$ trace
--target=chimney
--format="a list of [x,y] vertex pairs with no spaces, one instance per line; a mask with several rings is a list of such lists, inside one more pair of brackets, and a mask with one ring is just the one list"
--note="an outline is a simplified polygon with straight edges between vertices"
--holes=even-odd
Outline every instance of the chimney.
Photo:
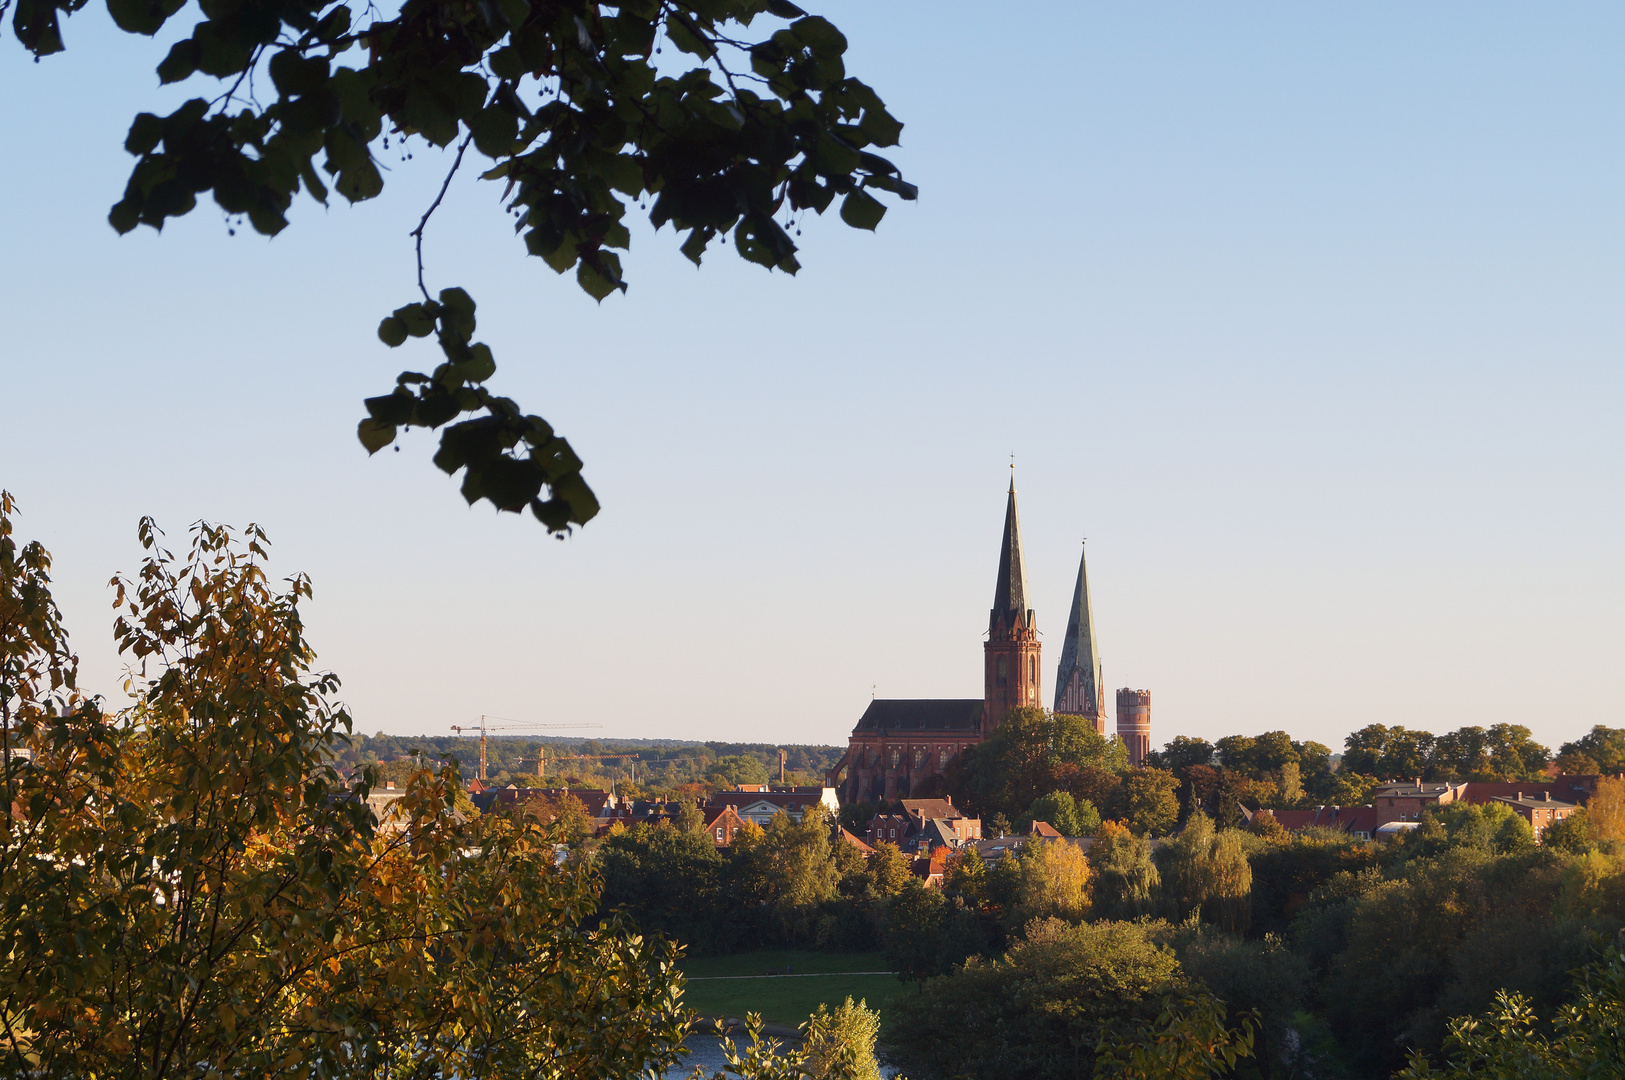
[[1552,798],[1552,792],[1548,789],[1543,792],[1543,801],[1551,802]]
[[386,781],[385,786],[386,790],[393,790],[396,786],[393,781]]
[[1418,777],[1413,780],[1414,785],[1420,789],[1422,784],[1421,778]]

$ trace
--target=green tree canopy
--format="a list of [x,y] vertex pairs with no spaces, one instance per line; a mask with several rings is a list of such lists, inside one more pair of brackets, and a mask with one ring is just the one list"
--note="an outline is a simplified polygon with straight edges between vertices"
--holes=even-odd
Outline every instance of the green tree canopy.
[[1184,769],[1193,765],[1209,765],[1213,763],[1215,752],[1214,746],[1202,739],[1185,736],[1177,736],[1160,751],[1154,751],[1155,760],[1151,763],[1181,775]]
[[1092,1074],[1097,1047],[1110,1035],[1126,1037],[1159,1016],[1164,992],[1183,987],[1183,976],[1172,952],[1153,941],[1153,927],[1132,923],[1071,923],[1048,919],[1028,926],[1025,936],[998,959],[970,958],[958,974],[925,980],[919,991],[893,999],[888,1031],[889,1061],[917,1080],[941,1080],[968,1075],[983,1080],[1086,1076]]
[[1012,819],[1020,817],[1036,799],[1053,791],[1069,790],[1083,769],[1099,769],[1114,773],[1127,768],[1127,753],[1120,739],[1100,735],[1088,719],[1035,708],[1012,709],[985,742],[964,752],[950,765],[949,782],[957,798],[985,815],[1001,813]]
[[1162,836],[1170,832],[1177,822],[1179,807],[1177,794],[1179,782],[1172,772],[1159,768],[1143,767],[1125,773],[1118,792],[1117,807],[1125,824],[1141,835]]
[[742,755],[730,755],[719,758],[706,770],[707,779],[720,784],[731,786],[737,786],[741,784],[764,784],[769,782],[768,772],[765,765],[758,758]]
[[1058,791],[1042,796],[1034,801],[1017,825],[1018,831],[1036,821],[1047,822],[1064,836],[1078,837],[1094,835],[1101,822],[1100,814],[1089,801],[1075,799],[1070,792]]
[[1556,1080],[1625,1075],[1625,1046],[1618,1034],[1625,1029],[1625,959],[1619,941],[1607,947],[1602,956],[1575,973],[1573,1002],[1559,1007],[1548,1035],[1528,997],[1516,992],[1497,991],[1494,1009],[1479,1017],[1462,1016],[1451,1020],[1446,1046],[1451,1060],[1444,1068],[1435,1068],[1425,1055],[1416,1051],[1395,1080]]
[[1601,773],[1616,774],[1625,770],[1625,730],[1596,725],[1583,737],[1560,747],[1558,761],[1564,772],[1575,774]]
[[1092,910],[1096,917],[1127,920],[1155,914],[1160,906],[1161,876],[1153,859],[1149,840],[1142,835],[1137,835],[1116,822],[1105,822],[1101,828],[1088,854],[1088,859],[1095,872],[1092,897]]

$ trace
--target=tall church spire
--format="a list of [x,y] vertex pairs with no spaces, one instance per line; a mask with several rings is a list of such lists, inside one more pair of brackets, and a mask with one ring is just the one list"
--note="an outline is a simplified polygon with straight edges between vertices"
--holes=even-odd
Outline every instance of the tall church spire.
[[1011,708],[1040,707],[1039,667],[1040,647],[1036,634],[1034,611],[1030,608],[1013,478],[1009,489],[994,602],[984,649],[985,677],[983,732],[988,732],[1000,724]]
[[1084,716],[1093,720],[1097,731],[1104,733],[1104,704],[1101,668],[1089,596],[1085,553],[1081,559],[1061,655],[1058,666],[1054,712]]
[[990,617],[990,629],[997,629],[1000,625],[1009,626],[1032,621],[1028,600],[1028,589],[1021,543],[1015,488],[1012,475],[1008,496],[994,601]]

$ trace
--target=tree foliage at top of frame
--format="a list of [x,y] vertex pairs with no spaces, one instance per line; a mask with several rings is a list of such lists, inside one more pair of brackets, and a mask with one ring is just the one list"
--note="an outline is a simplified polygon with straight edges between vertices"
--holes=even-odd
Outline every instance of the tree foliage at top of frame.
[[[223,88],[215,98],[194,97],[166,116],[138,113],[124,144],[137,163],[108,220],[121,233],[190,213],[204,194],[266,235],[278,234],[300,189],[325,206],[333,191],[352,203],[377,196],[385,185],[376,154],[393,136],[456,148],[454,172],[470,147],[490,161],[482,177],[497,182],[527,250],[600,300],[627,285],[619,255],[631,242],[625,218],[630,202],[646,206],[651,224],[684,234],[680,250],[697,265],[712,243],[727,238],[750,263],[795,273],[797,246],[778,216],[838,208],[847,225],[873,230],[886,212],[882,194],[913,200],[917,191],[877,149],[897,146],[902,127],[871,87],[845,72],[846,39],[833,24],[784,0],[406,0],[393,15],[325,0],[198,0],[199,21],[156,67],[161,83],[211,77]],[[369,399],[357,435],[370,454],[391,443],[401,427],[443,428],[435,463],[449,474],[463,471],[462,495],[510,512],[528,509],[552,532],[561,533],[594,517],[599,504],[581,475],[582,461],[547,422],[487,388],[496,366],[490,347],[475,340],[475,302],[459,287],[431,294],[423,284],[421,239],[438,197],[417,227],[419,299],[383,319],[378,335],[390,347],[433,334],[445,358],[432,372],[403,371],[392,392]],[[38,58],[64,50],[62,21],[86,0],[0,0],[21,43]],[[186,0],[107,0],[111,16],[125,32],[152,36],[189,7]],[[667,44],[687,57],[675,66],[656,59]]]

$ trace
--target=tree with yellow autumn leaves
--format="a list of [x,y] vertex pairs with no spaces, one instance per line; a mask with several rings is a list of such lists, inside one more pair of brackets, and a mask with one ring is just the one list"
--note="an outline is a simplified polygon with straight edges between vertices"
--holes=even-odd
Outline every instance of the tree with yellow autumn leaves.
[[[677,1064],[694,1018],[682,1007],[676,945],[596,917],[598,882],[591,867],[557,859],[553,829],[528,816],[467,816],[455,810],[456,769],[419,770],[382,828],[366,805],[371,776],[354,785],[331,768],[332,746],[350,730],[334,675],[315,671],[298,606],[312,591],[303,576],[275,585],[267,578],[265,534],[196,525],[186,557],[174,557],[150,520],[139,531],[148,556],[136,579],[115,578],[118,646],[130,660],[131,707],[112,713],[77,689],[76,664],[49,588],[50,557],[42,547],[13,540],[11,497],[0,496],[0,734],[5,786],[0,840],[0,1052],[12,1074],[129,1077],[369,1076],[570,1077],[638,1075]],[[795,1062],[758,1049],[752,1058],[768,1075]]]

